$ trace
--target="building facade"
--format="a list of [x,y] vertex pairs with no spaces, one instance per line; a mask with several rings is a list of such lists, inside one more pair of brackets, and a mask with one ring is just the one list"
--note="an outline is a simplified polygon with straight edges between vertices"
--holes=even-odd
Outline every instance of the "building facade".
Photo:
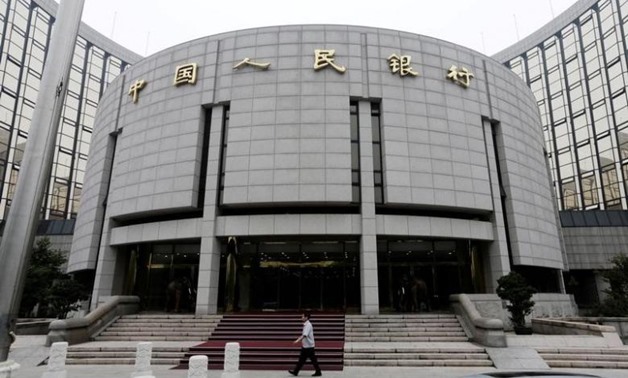
[[[139,294],[145,309],[189,310],[200,314],[224,311],[307,308],[375,313],[400,307],[400,288],[411,282],[424,281],[432,307],[447,306],[449,293],[494,293],[497,279],[512,270],[518,270],[543,291],[564,293],[561,271],[565,268],[551,187],[537,102],[525,83],[499,62],[463,47],[424,36],[390,30],[348,26],[285,26],[237,31],[199,39],[164,50],[134,64],[111,83],[100,99],[69,265],[69,272],[95,271],[92,307],[108,295]],[[171,300],[174,291],[187,293],[180,302]]]
[[[56,12],[58,4],[51,0],[1,0],[0,5],[0,220],[4,220],[7,216],[17,181],[24,149],[28,134]],[[114,43],[82,23],[80,29],[73,60],[57,143],[51,177],[44,200],[42,219],[48,220],[75,219],[82,190],[88,153],[98,101],[106,86],[129,65],[139,60],[140,56]],[[71,229],[73,224],[64,226]]]
[[559,209],[566,250],[566,266],[569,270],[565,279],[568,291],[574,294],[578,303],[585,306],[596,303],[606,285],[598,271],[610,267],[610,258],[620,253],[625,253],[628,240],[628,121],[627,63],[628,2],[621,0],[581,0],[550,23],[520,42],[495,55],[494,58],[503,63],[519,76],[533,91],[540,110],[546,150],[551,171],[554,191]]

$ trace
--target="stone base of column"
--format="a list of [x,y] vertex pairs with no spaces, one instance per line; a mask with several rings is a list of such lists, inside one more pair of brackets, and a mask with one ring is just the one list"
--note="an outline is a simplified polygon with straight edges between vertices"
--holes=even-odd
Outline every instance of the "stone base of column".
[[6,360],[8,361],[0,362],[0,378],[9,378],[17,376],[17,371],[20,367],[20,365],[14,361],[10,360]]
[[236,371],[238,372],[224,372],[221,374],[221,378],[240,378],[240,371]]

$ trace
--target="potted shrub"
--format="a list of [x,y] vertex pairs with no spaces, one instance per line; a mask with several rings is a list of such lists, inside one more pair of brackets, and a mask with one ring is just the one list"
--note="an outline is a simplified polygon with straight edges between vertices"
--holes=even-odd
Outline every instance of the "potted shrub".
[[510,319],[513,325],[516,334],[531,334],[533,329],[526,327],[525,316],[530,314],[534,306],[535,302],[531,300],[532,296],[536,291],[533,287],[529,285],[523,276],[515,272],[511,272],[503,276],[498,279],[498,286],[496,292],[501,299],[509,302],[507,308],[511,315]]

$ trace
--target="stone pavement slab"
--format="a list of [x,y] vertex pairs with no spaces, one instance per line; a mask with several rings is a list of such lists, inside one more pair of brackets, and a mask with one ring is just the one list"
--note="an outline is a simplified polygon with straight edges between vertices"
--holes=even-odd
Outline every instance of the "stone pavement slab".
[[488,348],[487,346],[486,351],[497,369],[508,370],[527,370],[531,369],[538,370],[548,370],[551,369],[535,349],[523,347],[495,348]]

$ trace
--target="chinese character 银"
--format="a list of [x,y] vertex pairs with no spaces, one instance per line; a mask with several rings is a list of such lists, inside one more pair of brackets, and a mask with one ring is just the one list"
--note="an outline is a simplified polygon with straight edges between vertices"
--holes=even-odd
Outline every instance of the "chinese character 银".
[[418,72],[414,71],[410,65],[411,57],[407,55],[398,56],[397,54],[393,54],[388,57],[389,65],[393,74],[398,73],[402,76],[408,75],[417,76]]

